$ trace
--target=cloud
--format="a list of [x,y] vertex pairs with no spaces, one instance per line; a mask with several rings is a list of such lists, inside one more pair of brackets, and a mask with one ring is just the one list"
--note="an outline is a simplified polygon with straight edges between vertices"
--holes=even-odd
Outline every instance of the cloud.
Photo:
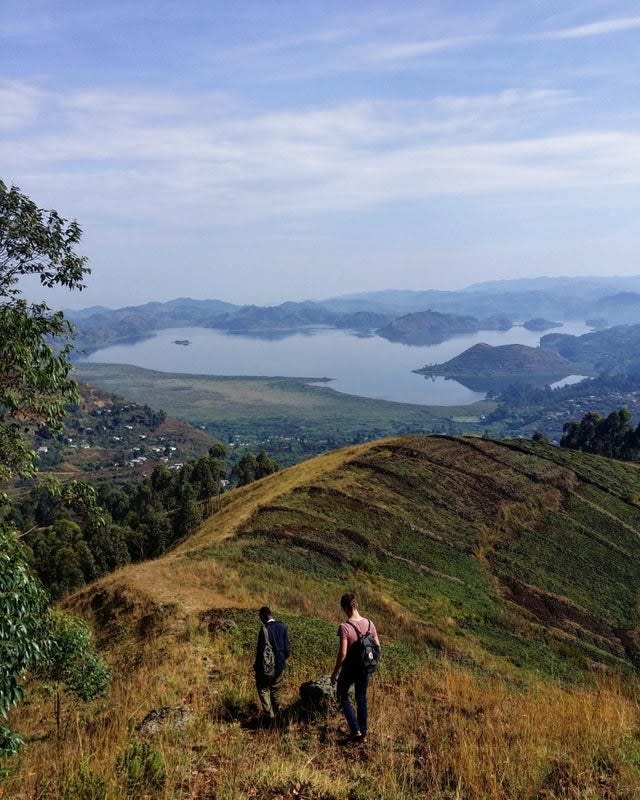
[[75,216],[105,224],[160,226],[196,230],[218,225],[242,225],[252,221],[365,209],[384,204],[487,193],[544,192],[640,184],[640,135],[616,129],[532,134],[531,121],[575,101],[569,92],[515,88],[492,94],[469,96],[440,96],[425,102],[358,102],[314,109],[258,113],[234,104],[222,94],[186,95],[151,92],[98,92],[45,93],[17,85],[6,90],[24,94],[24,112],[12,118],[9,135],[0,142],[0,168],[5,176],[28,176],[30,192],[36,186],[53,205],[72,208]]
[[605,19],[584,25],[551,31],[541,34],[539,38],[544,39],[573,39],[606,35],[616,33],[623,32],[640,28],[640,16],[628,17]]
[[22,129],[32,123],[36,119],[42,98],[42,93],[34,87],[15,81],[0,81],[0,130],[8,131]]
[[480,41],[481,37],[471,36],[452,37],[428,40],[370,43],[355,50],[361,61],[369,64],[383,62],[395,62],[418,58],[446,51],[462,48]]

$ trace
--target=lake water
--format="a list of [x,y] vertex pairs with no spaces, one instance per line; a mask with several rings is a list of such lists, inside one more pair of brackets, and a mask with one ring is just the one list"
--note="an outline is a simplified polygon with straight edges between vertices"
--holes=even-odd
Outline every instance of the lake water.
[[[412,346],[389,342],[377,336],[360,336],[347,331],[331,329],[315,329],[276,339],[257,338],[247,335],[228,334],[217,330],[202,328],[179,328],[160,331],[151,338],[134,344],[113,346],[96,352],[84,360],[89,362],[128,364],[165,372],[217,375],[331,378],[330,387],[340,392],[372,398],[426,405],[454,405],[467,404],[484,398],[485,394],[471,390],[455,381],[441,377],[426,378],[411,371],[427,365],[446,361],[481,341],[491,345],[513,344],[538,345],[542,334],[514,326],[510,331],[484,331],[474,334],[458,336],[438,345]],[[579,335],[589,330],[583,323],[573,322],[553,331]],[[174,340],[190,340],[189,346],[176,345]]]

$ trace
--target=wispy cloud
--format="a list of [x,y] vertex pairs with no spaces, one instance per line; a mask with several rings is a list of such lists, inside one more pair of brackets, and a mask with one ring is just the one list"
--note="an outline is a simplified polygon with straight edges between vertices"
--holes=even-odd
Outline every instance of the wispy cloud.
[[43,94],[39,89],[16,81],[0,81],[0,130],[8,131],[18,129],[22,129],[30,124],[37,118],[41,105]]
[[579,26],[550,31],[541,34],[539,38],[546,39],[576,39],[580,38],[600,36],[628,31],[640,28],[640,16],[624,17],[605,19]]
[[[463,97],[443,96],[426,103],[360,102],[326,108],[259,114],[237,108],[219,115],[215,110],[215,96],[191,96],[151,93],[80,92],[61,95],[27,92],[29,113],[14,119],[11,134],[0,143],[0,166],[4,175],[28,175],[31,183],[42,187],[45,197],[64,193],[76,216],[146,222],[162,219],[164,226],[192,227],[243,224],[250,220],[369,208],[376,205],[441,196],[467,196],[481,193],[562,190],[569,188],[640,183],[640,134],[611,130],[532,136],[527,122],[547,109],[573,101],[565,92],[513,89],[495,94]],[[29,128],[35,102],[41,115],[55,120],[55,128],[36,133]]]
[[461,37],[452,37],[430,40],[385,42],[369,43],[354,51],[363,61],[368,63],[405,61],[465,47],[480,41],[482,37],[472,36],[465,36]]

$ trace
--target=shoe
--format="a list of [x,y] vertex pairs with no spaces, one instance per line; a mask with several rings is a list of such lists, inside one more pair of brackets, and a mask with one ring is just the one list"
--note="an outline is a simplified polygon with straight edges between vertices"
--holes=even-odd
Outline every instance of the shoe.
[[360,732],[353,734],[353,733],[337,741],[341,745],[345,745],[361,743],[367,740]]

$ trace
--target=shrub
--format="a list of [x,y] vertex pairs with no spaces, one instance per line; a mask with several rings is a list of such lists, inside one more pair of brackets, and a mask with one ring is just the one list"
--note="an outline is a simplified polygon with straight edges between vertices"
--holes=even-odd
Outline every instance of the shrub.
[[141,792],[160,788],[164,785],[166,778],[166,770],[163,756],[159,750],[147,741],[135,740],[129,744],[125,751],[118,756],[117,760],[116,769],[123,780],[129,797],[134,797]]

